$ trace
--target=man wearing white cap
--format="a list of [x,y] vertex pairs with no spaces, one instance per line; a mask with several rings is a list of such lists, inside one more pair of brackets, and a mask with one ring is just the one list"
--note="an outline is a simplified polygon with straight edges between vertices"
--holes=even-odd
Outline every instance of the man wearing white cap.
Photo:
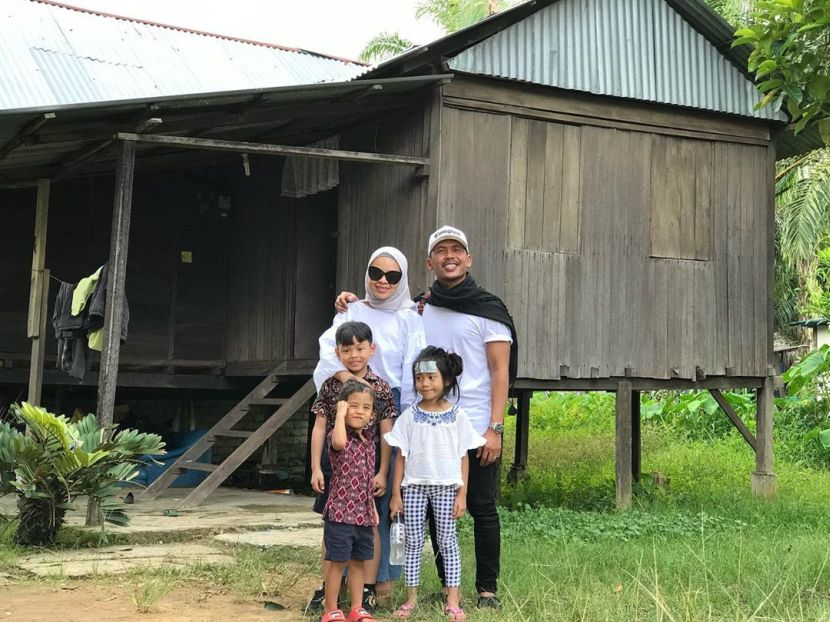
[[[500,565],[500,526],[495,497],[499,475],[498,462],[501,455],[504,416],[510,383],[515,379],[517,355],[517,341],[513,322],[504,303],[496,296],[479,287],[468,273],[472,260],[466,235],[453,226],[442,226],[429,237],[426,266],[436,277],[431,287],[416,299],[422,312],[427,343],[459,354],[463,361],[464,371],[459,378],[460,392],[459,404],[468,415],[476,431],[485,437],[486,445],[470,452],[467,507],[474,520],[476,567],[476,588],[479,595],[477,607],[500,608],[496,594]],[[342,292],[336,303],[338,310],[354,297],[347,292]],[[439,556],[436,560],[439,576],[443,579],[443,563]]]

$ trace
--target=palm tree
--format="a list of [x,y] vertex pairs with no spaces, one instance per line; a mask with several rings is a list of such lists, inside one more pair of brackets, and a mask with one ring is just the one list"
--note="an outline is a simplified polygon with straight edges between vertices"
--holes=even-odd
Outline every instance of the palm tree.
[[415,45],[410,41],[402,37],[396,32],[383,32],[372,38],[360,54],[358,58],[362,61],[370,63],[377,63],[397,55],[405,51]]
[[[471,25],[483,19],[515,4],[517,0],[421,0],[417,5],[415,14],[417,18],[428,16],[447,33],[451,33]],[[400,36],[398,32],[389,33],[385,32],[374,37],[367,45],[359,55],[361,61],[377,63],[401,53],[413,46],[412,42]]]
[[799,294],[797,304],[800,313],[810,312],[809,306],[815,306],[815,300],[826,296],[826,283],[817,280],[817,270],[822,253],[830,247],[830,148],[824,147],[800,156],[783,160],[778,163],[776,179],[776,215],[779,232],[778,239],[778,254],[785,268],[795,276]]

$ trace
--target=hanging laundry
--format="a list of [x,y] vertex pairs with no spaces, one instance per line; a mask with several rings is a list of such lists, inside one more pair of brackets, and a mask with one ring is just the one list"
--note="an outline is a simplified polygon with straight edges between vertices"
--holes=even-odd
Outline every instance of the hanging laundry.
[[[57,361],[56,368],[80,380],[88,369],[90,360],[88,355],[90,348],[101,352],[103,345],[103,326],[106,304],[107,266],[106,264],[77,284],[61,283],[56,300],[52,321],[58,345]],[[125,296],[122,311],[121,342],[126,343],[129,319],[129,309]]]

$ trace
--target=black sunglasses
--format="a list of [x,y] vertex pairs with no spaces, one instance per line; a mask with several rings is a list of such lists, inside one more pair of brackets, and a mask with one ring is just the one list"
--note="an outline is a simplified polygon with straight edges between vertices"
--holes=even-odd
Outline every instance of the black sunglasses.
[[403,275],[401,271],[390,271],[386,272],[375,266],[369,266],[368,273],[370,280],[374,281],[378,281],[385,276],[387,281],[390,285],[394,285],[401,281]]

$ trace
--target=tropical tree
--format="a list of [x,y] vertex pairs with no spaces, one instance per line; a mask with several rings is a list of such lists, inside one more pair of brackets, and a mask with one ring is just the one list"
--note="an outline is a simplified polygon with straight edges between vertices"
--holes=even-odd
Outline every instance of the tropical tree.
[[369,42],[359,55],[359,59],[365,62],[372,63],[377,63],[397,55],[405,51],[415,45],[411,41],[402,37],[396,32],[382,32],[369,41]]
[[[417,18],[428,16],[447,33],[451,33],[471,25],[483,19],[515,4],[517,0],[421,0],[417,5],[415,14]],[[400,36],[398,32],[384,32],[372,38],[360,54],[361,61],[377,63],[392,57],[405,51],[413,46],[412,42]]]
[[759,90],[765,95],[759,107],[772,103],[786,109],[795,124],[796,133],[813,124],[817,125],[825,143],[830,145],[830,75],[826,72],[830,57],[830,3],[826,0],[757,0],[748,25],[738,30],[733,46],[749,44],[753,47],[747,68],[755,73]]

